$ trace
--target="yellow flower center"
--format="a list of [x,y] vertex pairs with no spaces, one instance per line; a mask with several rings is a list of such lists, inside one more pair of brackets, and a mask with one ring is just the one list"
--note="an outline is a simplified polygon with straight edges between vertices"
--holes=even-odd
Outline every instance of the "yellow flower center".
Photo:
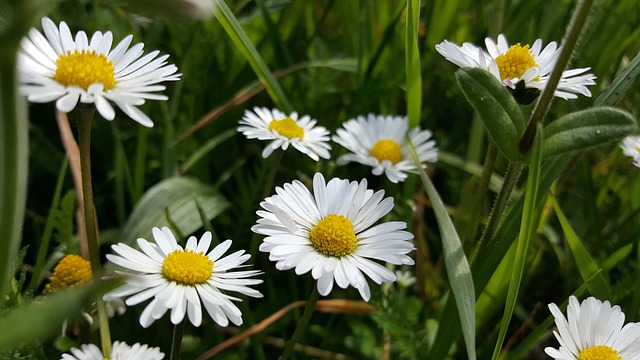
[[50,282],[45,287],[45,292],[48,292],[87,285],[92,282],[92,274],[90,262],[77,255],[70,254],[72,255],[67,255],[55,266],[53,273],[49,278]]
[[382,139],[375,143],[370,151],[370,155],[376,158],[380,162],[387,160],[394,164],[398,162],[402,159],[402,155],[401,148],[399,144],[393,140],[387,139]]
[[175,250],[168,255],[163,262],[162,273],[167,279],[185,285],[205,284],[212,275],[214,262],[201,252],[197,253],[188,249],[186,250]]
[[289,117],[279,120],[272,120],[269,124],[269,129],[277,131],[279,134],[284,136],[290,139],[297,138],[303,139],[302,138],[304,135],[304,130],[302,127],[298,126],[296,121]]
[[342,215],[330,214],[319,221],[312,229],[310,233],[310,240],[315,250],[327,256],[338,257],[342,257],[351,254],[357,247],[358,241],[356,237],[353,225],[349,219]]
[[521,78],[525,71],[531,68],[538,66],[533,57],[531,50],[529,49],[529,45],[521,46],[519,43],[511,46],[506,53],[499,55],[495,60],[498,67],[501,79],[506,79]]
[[108,60],[104,54],[99,54],[94,51],[82,50],[76,50],[72,51],[67,51],[66,55],[61,55],[56,62],[56,72],[53,79],[66,86],[78,86],[88,91],[89,86],[95,83],[99,83],[103,84],[105,90],[109,90],[115,87],[115,70],[112,61]]
[[617,351],[605,345],[600,345],[588,348],[581,351],[578,356],[578,360],[622,360],[622,357],[618,355]]

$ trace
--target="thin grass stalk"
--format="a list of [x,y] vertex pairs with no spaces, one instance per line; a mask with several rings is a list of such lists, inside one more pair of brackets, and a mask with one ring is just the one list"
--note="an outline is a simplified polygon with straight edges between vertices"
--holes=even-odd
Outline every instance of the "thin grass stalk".
[[317,284],[314,283],[312,292],[308,301],[305,307],[304,311],[292,336],[286,343],[282,354],[279,358],[279,360],[285,360],[289,358],[293,351],[294,346],[299,340],[301,336],[306,328],[308,322],[314,310],[315,306],[320,294],[317,288]]
[[491,176],[493,172],[498,151],[497,152],[497,147],[494,142],[490,139],[488,146],[480,179],[477,186],[477,195],[473,209],[472,220],[469,226],[469,230],[463,245],[466,251],[472,245],[477,233],[480,217],[483,210]]
[[407,112],[409,124],[409,129],[418,126],[420,122],[422,96],[421,77],[420,60],[418,48],[418,32],[420,9],[420,0],[407,0],[407,15],[406,42],[405,46],[407,97]]
[[179,360],[181,356],[181,349],[183,337],[184,328],[186,319],[182,319],[184,320],[179,323],[174,325],[172,335],[172,342],[170,356],[170,360]]

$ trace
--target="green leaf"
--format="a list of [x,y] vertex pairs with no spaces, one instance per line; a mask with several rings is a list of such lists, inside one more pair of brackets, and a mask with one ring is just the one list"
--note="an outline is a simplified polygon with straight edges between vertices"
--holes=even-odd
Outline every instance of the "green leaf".
[[414,147],[407,136],[407,141],[414,161],[417,166],[424,190],[431,201],[440,232],[442,243],[444,260],[447,274],[457,307],[469,360],[476,360],[475,343],[475,322],[476,318],[475,305],[476,300],[473,281],[469,265],[465,255],[458,235],[452,221],[447,212],[443,202],[434,186],[422,168]]
[[640,51],[629,64],[625,68],[611,83],[606,89],[598,98],[594,103],[594,106],[611,105],[615,104],[625,94],[627,90],[634,82],[640,73]]
[[478,68],[466,68],[456,71],[456,77],[460,87],[466,97],[474,108],[479,114],[489,134],[505,157],[511,161],[516,161],[520,158],[519,141],[525,127],[524,119],[519,106],[502,83],[486,70]]
[[35,344],[48,339],[59,332],[64,321],[73,318],[81,312],[83,308],[93,300],[95,289],[90,287],[83,287],[54,293],[45,297],[38,298],[24,307],[14,308],[7,313],[4,317],[0,318],[0,338],[0,350],[10,350],[28,343]]
[[126,243],[132,243],[139,237],[150,239],[152,227],[168,226],[165,214],[165,207],[171,215],[173,221],[182,233],[189,234],[202,227],[202,220],[197,205],[199,205],[209,221],[219,214],[229,206],[228,201],[212,187],[192,178],[186,177],[172,177],[164,180],[149,189],[142,197],[132,212],[122,231],[121,240]]
[[564,116],[545,127],[545,135],[543,157],[544,159],[574,151],[581,150],[619,140],[635,132],[637,128],[637,123],[631,114],[618,109],[607,107],[599,107],[576,112]]
[[409,129],[418,126],[420,122],[420,116],[422,96],[421,80],[420,61],[418,46],[418,34],[420,7],[420,0],[407,0],[407,12],[406,41],[405,45],[407,96],[407,112],[409,124]]
[[[551,198],[554,209],[564,233],[565,238],[576,263],[581,276],[585,281],[595,274],[600,268],[587,251],[569,223],[554,197]],[[608,281],[601,272],[588,287],[590,293],[600,299],[612,299]]]
[[534,236],[540,215],[540,210],[536,209],[540,180],[541,155],[543,132],[542,126],[538,124],[538,130],[534,140],[530,165],[527,179],[523,213],[521,219],[521,223],[516,250],[515,258],[513,264],[513,269],[508,291],[507,298],[499,332],[498,339],[495,346],[492,359],[497,359],[500,354],[502,347],[516,304],[526,261],[526,256],[530,240]]

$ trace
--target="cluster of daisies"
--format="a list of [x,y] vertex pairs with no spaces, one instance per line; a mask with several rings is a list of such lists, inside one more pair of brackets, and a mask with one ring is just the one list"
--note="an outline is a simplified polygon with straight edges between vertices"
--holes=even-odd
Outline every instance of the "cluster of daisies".
[[[368,188],[367,180],[353,181],[336,178],[326,181],[321,173],[313,176],[312,191],[299,181],[284,184],[262,202],[253,232],[265,236],[259,251],[266,252],[279,270],[293,269],[299,276],[310,272],[321,295],[328,295],[335,284],[342,289],[353,286],[367,302],[371,295],[368,279],[378,284],[400,280],[408,287],[415,279],[403,272],[394,272],[381,264],[412,265],[413,237],[402,221],[378,222],[393,209],[393,199]],[[33,28],[22,42],[18,60],[23,92],[32,102],[55,102],[58,111],[69,112],[80,106],[93,106],[107,121],[115,118],[114,104],[124,113],[144,126],[152,127],[154,122],[137,107],[149,100],[166,100],[167,96],[156,93],[165,89],[161,82],[178,80],[177,66],[166,63],[167,56],[154,51],[144,55],[142,43],[131,46],[132,36],[128,36],[112,49],[112,32],[96,32],[89,38],[82,30],[73,37],[64,21],[57,26],[47,17],[42,22],[43,34]],[[252,287],[261,283],[261,270],[244,270],[250,255],[241,249],[224,256],[232,246],[231,239],[213,245],[211,232],[206,232],[198,239],[192,235],[182,246],[169,227],[151,229],[154,240],[137,239],[138,250],[124,243],[114,244],[108,258],[126,283],[105,295],[105,301],[126,298],[127,307],[148,301],[138,321],[145,329],[168,312],[173,325],[187,320],[195,326],[201,326],[205,312],[219,326],[242,325],[242,313],[236,305],[241,299],[235,293],[256,298],[263,295]],[[269,140],[262,154],[266,159],[275,149],[293,147],[316,161],[330,158],[330,139],[349,150],[335,161],[340,165],[355,162],[370,166],[374,175],[385,175],[393,182],[403,182],[409,173],[417,170],[411,155],[411,142],[421,164],[437,161],[437,148],[429,130],[409,129],[407,117],[370,114],[347,120],[331,139],[328,131],[309,116],[257,107],[246,111],[238,128],[248,139]],[[549,305],[558,327],[559,349],[546,348],[547,355],[557,359],[636,359],[640,350],[640,324],[624,324],[624,315],[617,306],[591,298],[580,304],[571,297],[566,320],[556,305]],[[468,43],[459,46],[446,41],[436,46],[436,50],[460,67],[481,67],[491,72],[518,97],[529,88],[538,91],[545,87],[559,53],[555,41],[543,48],[539,39],[532,46],[510,45],[501,34],[496,43],[487,38],[487,51]],[[54,270],[48,292],[91,283],[91,269],[87,262],[70,254]],[[587,86],[594,84],[595,77],[584,68],[564,71],[555,95],[569,100],[579,94],[590,96]],[[158,348],[114,342],[111,359],[161,359],[165,356]],[[62,359],[103,359],[103,353],[94,345],[84,345],[63,355]],[[629,150],[640,167],[640,140],[626,140],[623,149]]]

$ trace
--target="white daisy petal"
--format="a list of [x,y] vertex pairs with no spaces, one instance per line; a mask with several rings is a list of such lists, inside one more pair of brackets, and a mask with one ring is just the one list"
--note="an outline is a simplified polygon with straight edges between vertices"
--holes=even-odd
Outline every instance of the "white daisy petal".
[[[144,126],[152,127],[153,123],[150,118],[136,107],[144,103],[145,99],[163,101],[169,99],[164,95],[152,93],[165,90],[157,85],[162,82],[179,80],[180,74],[176,74],[178,68],[166,62],[167,54],[159,57],[157,50],[136,61],[143,53],[143,44],[138,44],[128,49],[133,36],[128,36],[111,51],[113,36],[111,32],[95,32],[90,39],[84,31],[76,32],[75,39],[66,23],[61,22],[58,27],[48,18],[42,18],[43,35],[33,28],[22,41],[18,57],[18,69],[22,85],[20,90],[30,101],[39,102],[56,101],[57,110],[67,113],[75,109],[78,102],[95,105],[99,114],[107,120],[114,120],[116,113],[110,101],[116,104],[127,115]],[[85,66],[87,71],[77,71]]]
[[223,256],[232,244],[231,240],[227,240],[217,246],[207,254],[212,238],[211,232],[207,232],[198,240],[192,236],[184,249],[178,245],[175,236],[168,227],[151,229],[156,243],[141,239],[137,240],[142,252],[122,243],[111,246],[117,254],[108,254],[106,259],[126,271],[119,270],[115,272],[123,275],[125,284],[105,294],[105,299],[127,297],[126,304],[130,306],[152,299],[140,315],[140,324],[146,328],[170,310],[170,318],[173,324],[180,323],[186,317],[195,327],[202,324],[202,304],[215,322],[224,327],[230,321],[235,324],[242,324],[241,311],[229,300],[240,301],[240,299],[226,294],[229,290],[253,297],[262,297],[261,293],[249,287],[263,282],[252,277],[263,273],[256,270],[232,271],[242,265],[251,257],[242,250]]
[[570,360],[587,359],[635,359],[640,349],[640,323],[630,323],[622,327],[624,320],[624,315],[619,306],[613,306],[607,301],[603,302],[593,297],[588,298],[581,303],[572,295],[569,300],[566,318],[555,304],[549,304],[549,308],[555,320],[559,332],[553,332],[560,345],[558,349],[551,347],[545,348],[545,353],[554,359]]
[[[130,346],[123,342],[115,341],[112,345],[110,360],[159,360],[164,358],[164,352],[163,354],[157,346],[153,348],[146,345],[142,345],[138,343]],[[93,344],[84,344],[77,348],[73,348],[69,350],[72,354],[63,354],[60,360],[103,360],[105,357],[97,346]]]
[[[276,262],[276,268],[280,270],[294,269],[297,276],[310,272],[312,278],[317,280],[317,289],[321,295],[328,295],[333,288],[334,281],[340,288],[355,287],[366,302],[371,297],[365,274],[378,284],[395,281],[396,277],[392,271],[371,259],[386,260],[396,264],[411,264],[414,260],[405,255],[415,248],[409,241],[414,236],[405,230],[406,223],[397,221],[371,226],[391,210],[394,201],[390,198],[384,199],[384,191],[374,192],[368,189],[366,179],[359,182],[335,178],[327,182],[319,172],[313,176],[313,194],[298,181],[276,188],[276,195],[266,198],[261,204],[263,210],[256,212],[260,218],[252,228],[253,232],[267,236],[259,247],[260,251],[269,253],[269,259]],[[400,130],[391,136],[403,139],[405,130]],[[288,227],[283,222],[295,221],[297,227]],[[361,137],[366,141],[369,135],[365,134]]]
[[624,139],[620,145],[620,147],[625,155],[630,158],[630,159],[635,166],[640,167],[640,136],[629,136]]

